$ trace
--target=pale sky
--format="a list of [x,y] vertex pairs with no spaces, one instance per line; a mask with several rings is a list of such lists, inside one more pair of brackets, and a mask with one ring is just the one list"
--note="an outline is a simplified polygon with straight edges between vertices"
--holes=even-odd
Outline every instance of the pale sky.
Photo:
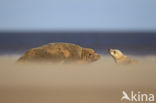
[[156,0],[0,0],[0,31],[5,31],[12,30],[17,31],[28,30],[40,31],[44,30],[55,31],[63,30],[72,31],[76,30],[109,31],[156,31]]

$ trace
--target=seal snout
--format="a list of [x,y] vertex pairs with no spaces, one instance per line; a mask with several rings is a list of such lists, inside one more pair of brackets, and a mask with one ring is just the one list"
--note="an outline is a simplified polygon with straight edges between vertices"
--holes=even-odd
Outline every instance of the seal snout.
[[96,53],[92,55],[94,56],[90,59],[93,59],[90,61],[96,61],[100,59],[102,57],[98,54]]
[[108,49],[108,53],[111,54],[112,54],[113,50],[114,49]]

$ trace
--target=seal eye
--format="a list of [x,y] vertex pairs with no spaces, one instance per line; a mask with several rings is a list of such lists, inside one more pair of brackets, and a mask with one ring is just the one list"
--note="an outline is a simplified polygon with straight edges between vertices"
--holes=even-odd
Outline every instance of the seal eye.
[[93,54],[90,53],[87,55],[91,56]]
[[116,51],[113,51],[114,54],[116,54]]

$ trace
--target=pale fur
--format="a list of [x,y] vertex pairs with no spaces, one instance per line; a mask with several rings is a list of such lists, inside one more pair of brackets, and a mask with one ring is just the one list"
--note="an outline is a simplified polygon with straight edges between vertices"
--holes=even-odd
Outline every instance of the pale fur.
[[116,49],[111,49],[110,48],[109,53],[113,58],[117,64],[134,64],[138,63],[138,61],[128,57],[123,54],[120,50]]

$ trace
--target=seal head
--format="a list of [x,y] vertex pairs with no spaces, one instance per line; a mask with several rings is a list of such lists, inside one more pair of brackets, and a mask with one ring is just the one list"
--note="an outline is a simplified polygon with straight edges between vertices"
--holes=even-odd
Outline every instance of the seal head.
[[137,62],[137,61],[126,56],[119,50],[117,49],[109,49],[108,51],[109,53],[113,58],[117,64],[136,64]]
[[93,49],[87,48],[83,48],[82,51],[82,53],[81,57],[83,61],[92,62],[96,61],[100,59],[100,55],[96,53]]

